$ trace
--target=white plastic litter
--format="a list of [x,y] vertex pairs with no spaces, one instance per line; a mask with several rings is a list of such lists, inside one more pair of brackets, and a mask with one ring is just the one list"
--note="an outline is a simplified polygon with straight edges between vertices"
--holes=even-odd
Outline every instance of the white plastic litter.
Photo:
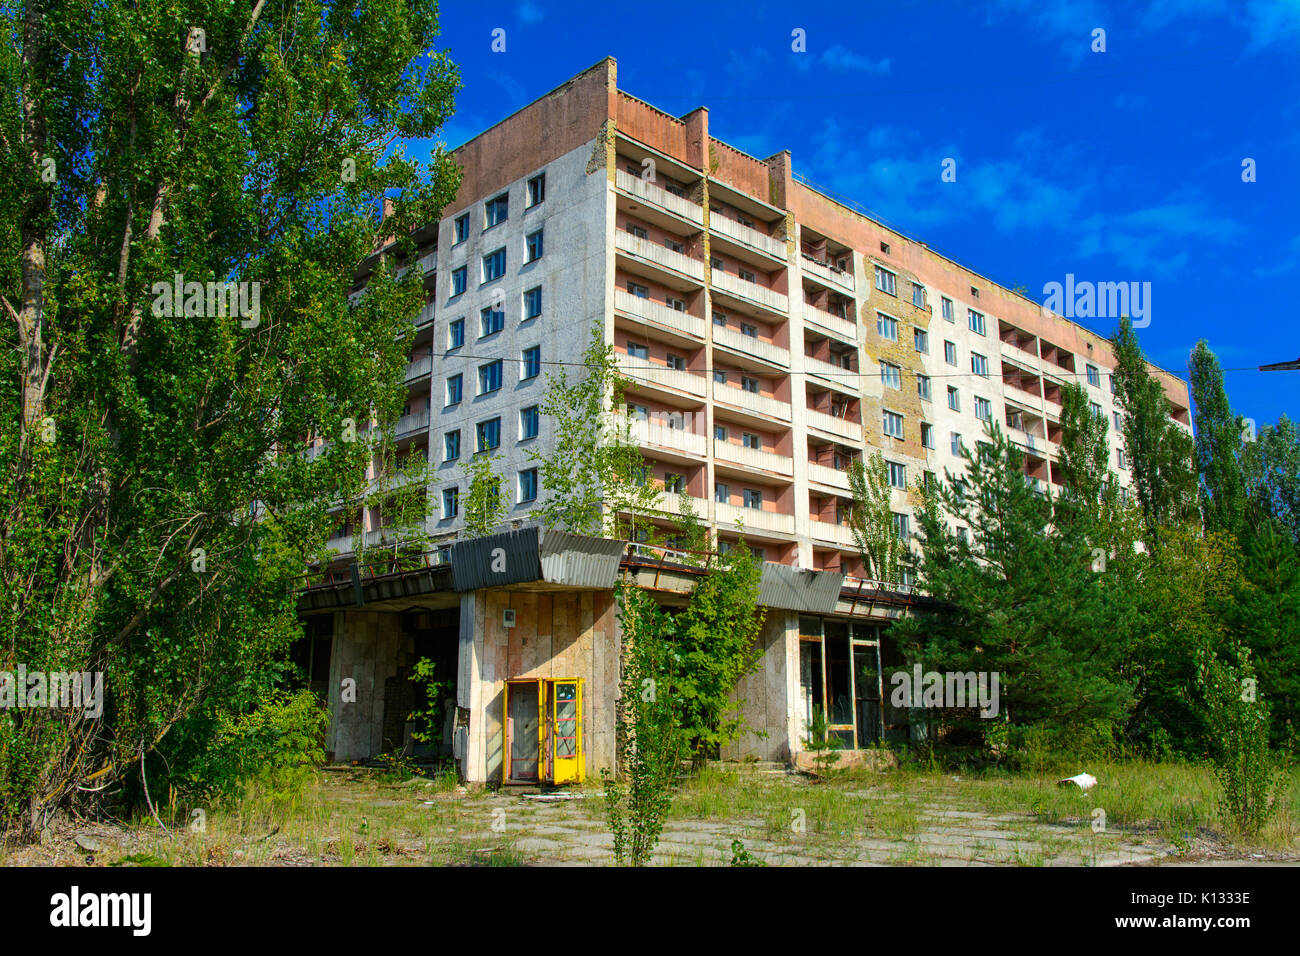
[[1097,784],[1096,778],[1090,774],[1086,773],[1080,773],[1080,774],[1058,781],[1058,786],[1065,786],[1070,784],[1074,784],[1081,790],[1086,792]]

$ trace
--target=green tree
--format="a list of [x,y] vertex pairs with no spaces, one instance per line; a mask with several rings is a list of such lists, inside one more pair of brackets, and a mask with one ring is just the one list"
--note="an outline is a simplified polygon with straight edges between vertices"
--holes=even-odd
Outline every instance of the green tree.
[[649,514],[660,509],[661,490],[650,480],[649,467],[632,437],[629,419],[613,410],[620,408],[627,381],[619,372],[612,347],[605,343],[603,325],[596,325],[582,359],[583,373],[574,381],[564,366],[549,374],[540,410],[555,430],[548,454],[534,448],[529,458],[537,464],[544,497],[537,511],[544,526],[582,534],[629,538],[650,530]]
[[463,534],[465,538],[481,537],[495,532],[503,523],[508,512],[508,506],[502,491],[502,477],[494,470],[501,457],[482,453],[472,457],[465,467],[468,484],[464,508],[465,521]]
[[1122,412],[1125,448],[1135,488],[1138,508],[1142,518],[1143,540],[1152,550],[1159,548],[1162,529],[1190,522],[1196,517],[1196,478],[1193,468],[1193,439],[1170,418],[1171,405],[1159,381],[1151,374],[1129,319],[1125,316],[1111,341],[1116,357],[1114,376],[1117,402]]
[[1236,533],[1241,530],[1246,517],[1247,496],[1243,463],[1244,449],[1242,419],[1232,412],[1224,384],[1223,373],[1218,360],[1205,341],[1200,340],[1189,359],[1192,398],[1195,405],[1195,457],[1199,477],[1201,514],[1206,529]]
[[894,526],[888,470],[888,466],[882,454],[877,450],[865,464],[860,459],[852,461],[848,474],[853,503],[849,518],[850,529],[862,559],[868,579],[885,582],[897,582],[901,580],[902,563],[908,552],[906,543],[901,540]]
[[1244,454],[1247,492],[1250,503],[1252,521],[1273,517],[1287,532],[1300,549],[1300,427],[1284,414],[1275,426],[1265,425],[1258,432],[1256,441],[1246,443]]
[[[964,475],[949,474],[925,495],[918,513],[922,582],[936,604],[919,608],[914,616],[896,622],[891,628],[907,660],[938,671],[998,673],[1001,716],[1019,724],[1045,724],[1061,729],[1099,722],[1119,725],[1131,704],[1131,684],[1118,674],[1125,648],[1124,606],[1108,600],[1104,573],[1096,569],[1090,541],[1054,525],[1051,502],[1033,489],[1024,473],[1023,455],[995,423],[975,450],[963,449]],[[969,711],[939,720],[958,730],[982,733],[990,723]],[[951,523],[970,529],[968,535],[956,534]]]
[[[368,464],[387,457],[383,430],[401,414],[411,321],[424,302],[418,269],[397,280],[393,266],[415,261],[412,226],[437,219],[457,188],[459,175],[440,148],[422,165],[388,149],[395,136],[432,137],[451,113],[457,73],[436,45],[436,6],[426,2],[370,5],[189,2],[182,15],[174,6],[78,0],[26,0],[0,9],[0,76],[9,95],[0,110],[0,304],[10,317],[0,355],[0,668],[102,671],[108,703],[98,721],[58,709],[0,719],[0,821],[33,835],[59,805],[109,792],[141,797],[142,781],[183,786],[224,718],[257,705],[282,680],[287,644],[300,634],[293,593],[295,579],[322,551],[333,524],[330,502],[357,503],[368,491]],[[354,303],[349,300],[361,261],[368,263],[367,293]],[[333,441],[324,455],[302,455],[311,435]],[[382,196],[394,198],[393,215],[380,224]]]

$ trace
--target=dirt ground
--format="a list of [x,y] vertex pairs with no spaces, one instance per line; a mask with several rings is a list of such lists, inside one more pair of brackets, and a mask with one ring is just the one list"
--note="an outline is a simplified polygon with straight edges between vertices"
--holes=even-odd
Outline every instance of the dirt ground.
[[[445,780],[388,781],[376,772],[339,769],[326,773],[298,799],[285,805],[251,799],[232,810],[160,810],[168,833],[152,822],[58,821],[42,844],[0,850],[2,865],[264,865],[277,866],[406,865],[610,865],[614,860],[599,786],[547,793],[537,789],[470,790]],[[1077,802],[1078,816],[1055,812],[1050,823],[1029,810],[997,810],[970,798],[957,777],[938,785],[900,787],[872,777],[826,782],[775,768],[719,773],[680,789],[654,858],[660,866],[773,865],[1090,866],[1297,862],[1291,853],[1235,851],[1201,828],[1172,840],[1156,827],[1098,825],[1095,795],[1055,796]]]

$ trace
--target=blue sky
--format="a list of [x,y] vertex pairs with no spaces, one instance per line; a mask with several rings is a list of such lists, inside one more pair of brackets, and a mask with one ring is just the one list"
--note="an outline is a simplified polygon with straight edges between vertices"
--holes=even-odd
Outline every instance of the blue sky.
[[[461,66],[464,89],[444,138],[453,147],[607,55],[617,58],[620,88],[674,114],[708,106],[711,134],[761,158],[789,148],[795,169],[998,283],[1026,286],[1040,302],[1044,285],[1072,273],[1080,280],[1151,282],[1151,325],[1138,333],[1150,359],[1185,377],[1189,349],[1205,337],[1228,370],[1300,358],[1300,0],[1152,0],[1142,5],[1065,0],[842,2],[810,5],[761,2],[677,3],[459,2],[444,3],[442,45]],[[1228,371],[1228,391],[1236,411],[1263,424],[1285,414],[1300,419],[1300,372]],[[505,29],[506,52],[491,52],[492,30]],[[941,182],[941,163],[956,159],[956,182]],[[1242,182],[1244,159],[1255,160],[1256,182]],[[792,51],[793,30],[804,30],[807,52]],[[1079,320],[1108,336],[1112,320]],[[1091,50],[1097,28],[1105,30],[1105,53]]]

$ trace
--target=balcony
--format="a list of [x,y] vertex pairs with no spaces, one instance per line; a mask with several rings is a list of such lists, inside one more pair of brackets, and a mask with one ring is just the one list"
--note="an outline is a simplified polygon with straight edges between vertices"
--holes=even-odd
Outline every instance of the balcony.
[[427,377],[431,375],[433,361],[432,356],[425,356],[415,360],[408,364],[405,375],[405,382],[411,383]]
[[655,266],[680,276],[685,276],[699,283],[703,283],[704,267],[702,262],[630,233],[625,230],[617,230],[615,234],[615,244],[617,249]]
[[786,243],[733,220],[720,215],[711,215],[709,225],[711,231],[728,238],[746,247],[783,261],[787,259]]
[[621,289],[615,289],[615,310],[643,322],[677,332],[702,342],[705,332],[704,320],[683,311],[676,310],[662,303],[643,297],[633,295]]
[[707,520],[708,504],[706,500],[679,493],[665,491],[661,493],[660,504],[660,511],[675,516],[684,514],[684,502],[689,500],[695,515],[703,522]]
[[738,519],[746,530],[790,535],[794,534],[794,516],[773,511],[766,511],[755,508],[743,507],[730,504],[715,503],[715,523],[720,528],[733,528]]
[[806,421],[809,426],[859,445],[863,443],[864,437],[863,424],[810,409],[806,409]]
[[429,422],[429,411],[423,411],[406,415],[399,418],[395,425],[394,434],[395,438],[402,438],[418,432],[427,430]]
[[809,356],[805,355],[804,360],[804,367],[806,372],[835,386],[854,393],[858,392],[859,374],[853,370]]
[[793,463],[790,457],[763,450],[746,447],[741,444],[715,439],[713,443],[714,455],[716,459],[789,477],[793,476]]
[[851,294],[855,293],[855,281],[853,273],[842,271],[831,265],[809,256],[805,253],[801,253],[801,264],[804,273],[826,284],[837,288]]
[[616,171],[615,184],[617,188],[649,204],[653,205],[682,218],[699,227],[703,228],[703,211],[701,207],[687,199],[675,195],[659,186],[632,175],[621,168]]
[[852,549],[857,549],[851,530],[848,525],[844,525],[820,521],[814,518],[810,523],[810,532],[812,537],[819,540],[833,543],[840,546]]
[[622,373],[633,381],[703,398],[705,394],[705,390],[703,377],[686,370],[679,370],[649,362],[644,359],[634,359],[621,353],[618,357],[619,367]]
[[714,327],[714,344],[770,363],[788,369],[790,364],[790,355],[789,350],[764,341],[754,336],[745,335],[733,329],[724,327]]
[[758,417],[776,419],[787,423],[791,421],[791,408],[789,403],[720,383],[714,381],[712,394],[715,401],[723,403],[737,409],[751,413]]
[[435,318],[436,308],[436,303],[429,303],[423,307],[417,315],[414,323],[417,328],[421,328],[433,322]]
[[716,269],[711,272],[711,285],[716,289],[767,309],[783,314],[788,314],[788,296],[722,271]]
[[850,486],[847,472],[813,462],[808,462],[808,474],[809,480],[824,485],[848,492]]
[[803,312],[804,320],[824,332],[854,344],[858,343],[858,332],[856,322],[818,308],[805,301]]
[[706,436],[682,429],[671,428],[651,421],[634,419],[630,421],[624,416],[617,416],[615,420],[618,425],[627,424],[630,439],[641,445],[666,449],[694,457],[703,458],[706,448]]

